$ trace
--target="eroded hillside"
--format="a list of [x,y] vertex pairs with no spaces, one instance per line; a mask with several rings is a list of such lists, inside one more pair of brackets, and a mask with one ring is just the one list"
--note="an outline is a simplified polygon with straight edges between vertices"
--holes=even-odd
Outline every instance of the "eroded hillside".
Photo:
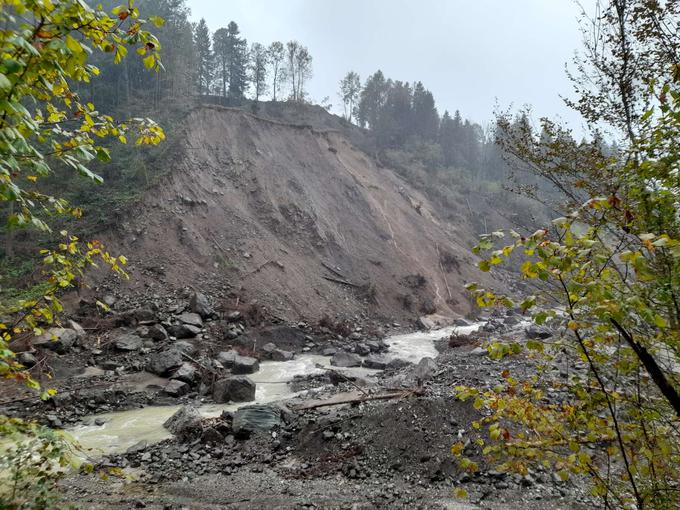
[[[171,151],[173,157],[163,162],[168,175],[154,186],[113,236],[117,249],[129,255],[133,276],[130,285],[138,289],[165,286],[194,286],[244,300],[257,300],[278,316],[288,318],[317,318],[326,313],[354,314],[369,309],[375,314],[387,317],[415,316],[425,313],[466,313],[469,306],[463,286],[466,281],[480,278],[468,249],[475,239],[464,218],[454,224],[444,222],[431,203],[390,170],[376,165],[372,158],[352,144],[344,131],[268,119],[244,111],[204,105],[187,116],[181,143]],[[328,122],[329,115],[316,111],[317,120]]]

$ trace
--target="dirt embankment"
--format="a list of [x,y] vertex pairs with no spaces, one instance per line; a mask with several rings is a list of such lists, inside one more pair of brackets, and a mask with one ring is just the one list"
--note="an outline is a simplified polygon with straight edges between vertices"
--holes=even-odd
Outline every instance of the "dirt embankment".
[[170,166],[168,175],[144,197],[111,237],[118,250],[130,256],[133,277],[130,284],[149,293],[162,286],[186,286],[221,291],[227,297],[260,301],[274,314],[286,319],[317,318],[326,313],[352,315],[371,309],[372,314],[388,318],[404,318],[433,312],[466,314],[469,306],[463,286],[466,281],[480,278],[468,249],[475,239],[464,218],[457,224],[444,223],[432,204],[389,169],[382,168],[348,140],[357,138],[357,130],[344,132],[266,119],[243,111],[205,105],[192,112],[185,121],[183,141],[171,151],[173,158],[158,164]]

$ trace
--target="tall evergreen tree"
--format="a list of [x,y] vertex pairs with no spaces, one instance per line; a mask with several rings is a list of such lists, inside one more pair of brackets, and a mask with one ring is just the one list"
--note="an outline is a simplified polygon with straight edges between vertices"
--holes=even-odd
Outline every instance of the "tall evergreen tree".
[[202,18],[196,26],[194,32],[194,44],[196,49],[197,69],[197,89],[199,94],[210,94],[214,71],[214,57],[211,42],[210,32],[204,18]]
[[229,59],[230,55],[228,37],[228,32],[226,28],[220,28],[213,34],[213,45],[216,68],[216,77],[222,97],[227,97],[227,93],[229,85]]
[[247,43],[246,39],[239,37],[240,32],[236,23],[231,21],[227,27],[229,44],[231,53],[229,64],[229,97],[239,99],[243,98],[248,82],[247,68],[248,64]]
[[440,120],[432,93],[426,89],[421,82],[417,82],[414,87],[413,94],[413,126],[414,134],[426,141],[436,141]]
[[378,118],[386,102],[389,85],[382,72],[379,70],[368,78],[361,92],[357,112],[357,120],[362,127],[368,127],[374,130],[378,124]]
[[226,28],[222,28],[216,31],[214,39],[214,49],[217,61],[221,88],[223,96],[231,98],[240,99],[244,97],[244,93],[248,82],[247,72],[248,60],[246,39],[241,38],[238,26],[235,22],[231,21]]

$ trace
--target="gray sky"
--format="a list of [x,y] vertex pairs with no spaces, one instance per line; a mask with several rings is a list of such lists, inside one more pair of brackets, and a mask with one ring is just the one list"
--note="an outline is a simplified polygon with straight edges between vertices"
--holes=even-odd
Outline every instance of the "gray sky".
[[532,105],[535,116],[559,116],[578,131],[581,125],[578,116],[563,105],[560,96],[570,95],[572,89],[565,73],[565,63],[570,62],[582,39],[577,24],[578,8],[573,0],[219,0],[189,0],[194,22],[204,16],[212,32],[234,19],[249,43],[296,39],[307,46],[313,56],[314,76],[308,88],[315,102],[329,95],[337,111],[340,101],[337,95],[339,81],[348,70],[356,70],[363,80],[379,68],[390,78],[413,82],[419,80],[433,92],[440,112],[459,109],[464,117],[482,123],[491,120],[496,103],[502,107]]

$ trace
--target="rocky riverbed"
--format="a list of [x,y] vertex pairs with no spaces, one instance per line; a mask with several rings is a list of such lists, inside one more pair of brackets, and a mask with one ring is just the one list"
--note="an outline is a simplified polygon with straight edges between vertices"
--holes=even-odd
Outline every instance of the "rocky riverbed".
[[[40,418],[52,425],[67,428],[84,445],[81,454],[95,464],[95,474],[70,476],[61,486],[70,499],[86,509],[153,508],[157,509],[270,508],[525,508],[538,502],[551,508],[592,508],[592,502],[578,484],[559,481],[548,471],[533,472],[523,477],[495,472],[490,467],[475,474],[459,471],[449,449],[454,442],[471,438],[471,423],[480,416],[471,405],[454,399],[452,387],[459,383],[489,387],[499,382],[502,370],[531,373],[532,361],[515,356],[494,362],[481,347],[481,340],[496,336],[524,338],[550,335],[551,331],[530,326],[515,314],[483,318],[475,324],[462,320],[448,329],[406,334],[398,323],[376,326],[365,320],[342,321],[326,318],[318,324],[268,324],[243,309],[216,313],[205,296],[191,292],[178,299],[166,299],[166,305],[139,306],[119,311],[95,327],[81,319],[50,335],[32,355],[39,365],[52,366],[60,394],[45,405],[16,396],[4,406],[7,413]],[[468,501],[457,500],[451,492],[461,485],[471,494]],[[96,474],[115,474],[104,481]]]

